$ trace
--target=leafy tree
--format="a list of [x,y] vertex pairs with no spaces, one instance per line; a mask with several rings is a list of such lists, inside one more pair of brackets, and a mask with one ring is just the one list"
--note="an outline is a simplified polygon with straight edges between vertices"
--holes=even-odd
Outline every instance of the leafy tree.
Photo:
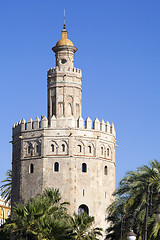
[[109,213],[108,220],[111,224],[106,230],[107,238],[118,240],[121,238],[121,230],[125,227],[124,238],[122,239],[126,239],[126,235],[130,228],[133,228],[135,233],[137,233],[137,239],[143,239],[144,233],[144,226],[146,209],[147,189],[148,180],[152,186],[153,184],[153,214],[150,216],[148,216],[148,239],[156,240],[160,238],[160,227],[156,221],[154,220],[155,216],[154,212],[157,210],[160,203],[160,197],[158,197],[157,192],[160,186],[160,163],[155,160],[149,163],[149,166],[145,165],[141,167],[137,168],[137,171],[133,171],[127,172],[126,176],[121,180],[118,188],[114,194],[116,197],[115,201],[110,205],[108,209]]
[[12,179],[12,170],[8,170],[6,173],[6,177],[7,177],[6,179],[1,181],[2,185],[0,187],[1,192],[2,190],[1,195],[6,201],[7,202],[11,200],[11,195]]

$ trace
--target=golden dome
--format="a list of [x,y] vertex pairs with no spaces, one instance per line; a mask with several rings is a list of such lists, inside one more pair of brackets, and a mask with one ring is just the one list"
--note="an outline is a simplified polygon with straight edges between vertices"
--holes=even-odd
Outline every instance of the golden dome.
[[61,46],[65,45],[70,46],[74,46],[72,42],[72,41],[67,38],[67,33],[68,33],[66,29],[62,30],[62,39],[61,39],[57,42],[56,46]]

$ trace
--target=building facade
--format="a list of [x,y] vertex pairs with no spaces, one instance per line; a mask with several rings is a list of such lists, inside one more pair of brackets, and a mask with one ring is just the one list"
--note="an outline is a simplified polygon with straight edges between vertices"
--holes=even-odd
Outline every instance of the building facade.
[[0,195],[0,226],[4,224],[7,218],[10,216],[11,212],[11,208],[10,203],[5,201],[5,199],[3,199]]
[[77,49],[67,37],[67,31],[64,26],[62,33],[62,37],[52,49],[55,54],[56,62],[56,67],[49,69],[47,78],[48,98],[48,117],[43,116],[40,120],[37,116],[34,121],[30,118],[27,122],[23,119],[13,126],[13,153],[12,168],[13,174],[12,197],[12,205],[16,202],[23,201],[32,197],[38,193],[42,193],[45,188],[54,188],[59,189],[63,200],[70,202],[69,211],[72,215],[75,212],[79,213],[85,211],[90,215],[95,217],[95,225],[106,229],[106,209],[114,199],[112,195],[115,189],[115,129],[113,123],[100,121],[96,118],[93,122],[89,117],[84,121],[81,114],[82,110],[82,73],[80,69],[74,67],[74,55]]

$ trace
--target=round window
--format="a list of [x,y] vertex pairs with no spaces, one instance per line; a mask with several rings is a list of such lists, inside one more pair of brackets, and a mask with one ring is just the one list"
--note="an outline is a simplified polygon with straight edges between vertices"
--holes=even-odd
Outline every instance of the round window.
[[62,59],[61,62],[63,64],[64,64],[68,61],[66,59]]

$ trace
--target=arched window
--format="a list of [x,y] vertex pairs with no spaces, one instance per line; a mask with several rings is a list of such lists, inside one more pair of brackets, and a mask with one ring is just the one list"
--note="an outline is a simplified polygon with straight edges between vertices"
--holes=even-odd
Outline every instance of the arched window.
[[34,165],[31,163],[29,167],[29,173],[34,173]]
[[101,147],[101,155],[103,155],[103,147]]
[[51,151],[54,152],[55,151],[54,144],[52,144],[51,147]]
[[84,163],[82,165],[82,172],[87,172],[87,165],[88,164]]
[[63,103],[60,102],[58,105],[59,105],[59,115],[62,116],[63,114]]
[[60,163],[56,162],[54,164],[54,170],[55,172],[59,172],[59,164]]
[[38,154],[39,150],[39,145],[36,145],[36,151]]
[[65,152],[65,144],[62,144],[62,152]]
[[55,115],[56,115],[56,106],[55,101],[56,103],[55,95],[52,99],[52,116]]
[[78,147],[78,151],[81,152],[82,152],[82,146],[80,145],[76,146]]
[[1,210],[1,216],[3,216],[3,207]]
[[107,148],[107,156],[109,156],[109,148]]
[[31,151],[31,146],[28,146],[28,153],[32,152]]
[[104,168],[104,174],[107,175],[108,173],[108,169],[106,165]]
[[72,112],[72,103],[70,103],[68,104],[69,108],[68,110],[69,114],[69,115],[73,115]]
[[83,204],[79,206],[78,211],[78,215],[79,215],[84,212],[88,214],[89,216],[89,209],[87,205]]
[[8,212],[8,218],[10,214],[10,213],[9,209]]
[[88,153],[91,153],[91,146],[88,146]]
[[76,116],[79,117],[80,113],[80,108],[78,103],[76,103]]
[[83,197],[85,194],[85,190],[83,188]]

